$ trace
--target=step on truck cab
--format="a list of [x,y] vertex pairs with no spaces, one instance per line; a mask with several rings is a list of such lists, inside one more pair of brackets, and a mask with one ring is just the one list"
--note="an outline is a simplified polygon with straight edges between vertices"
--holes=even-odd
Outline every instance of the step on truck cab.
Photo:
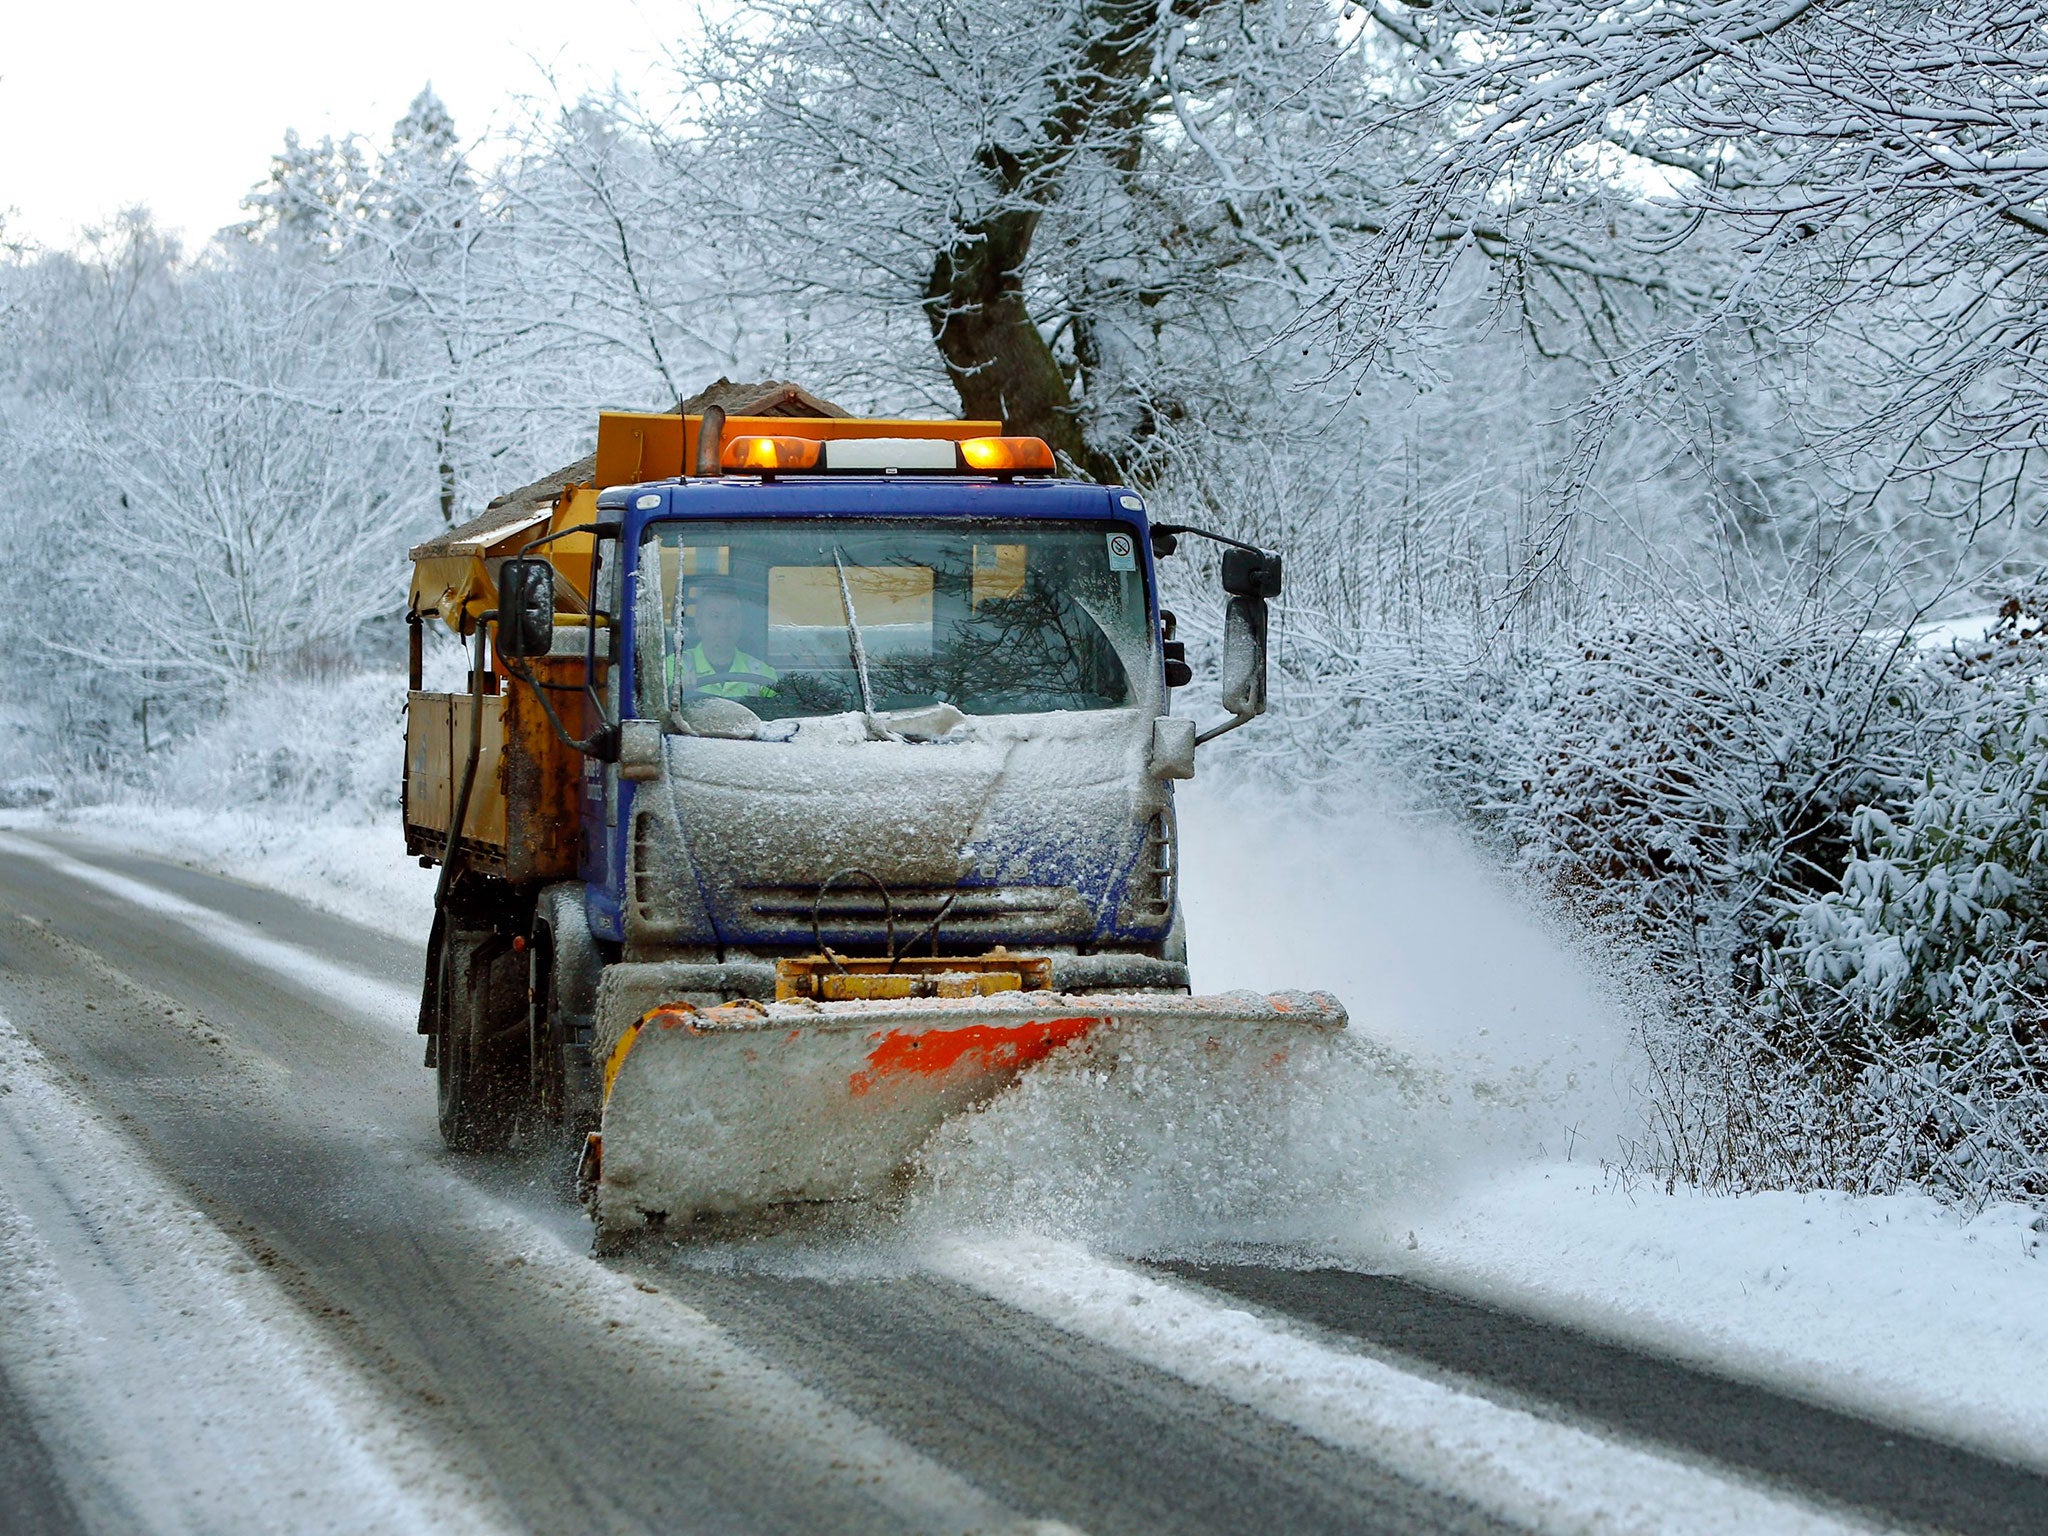
[[[583,1181],[605,1238],[795,1202],[860,1198],[886,1190],[932,1127],[1056,1052],[1094,1052],[1108,1065],[1135,1033],[1190,1032],[1276,1067],[1293,1041],[1342,1026],[1342,1010],[1321,994],[1192,999],[1178,899],[1172,783],[1193,773],[1195,745],[1264,709],[1266,601],[1280,590],[1279,558],[1226,539],[1223,720],[1205,730],[1170,709],[1190,673],[1156,589],[1154,561],[1193,530],[1154,526],[1137,491],[1058,477],[1047,446],[990,422],[851,419],[797,391],[802,417],[743,408],[602,416],[595,458],[415,552],[405,794],[407,849],[441,870],[420,1015],[446,1140],[461,1149],[502,1146],[520,1126],[559,1125],[582,1137]],[[421,687],[421,626],[437,620],[469,642],[467,688],[433,693]]]

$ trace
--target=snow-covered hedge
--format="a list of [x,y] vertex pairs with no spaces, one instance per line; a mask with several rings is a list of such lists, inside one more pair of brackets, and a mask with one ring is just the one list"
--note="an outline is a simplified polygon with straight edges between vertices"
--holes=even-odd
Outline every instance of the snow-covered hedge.
[[1924,652],[1845,617],[1675,602],[1655,612],[1623,613],[1553,645],[1461,653],[1441,635],[1331,638],[1309,615],[1291,615],[1286,643],[1289,740],[1246,747],[1275,762],[1283,752],[1339,782],[1365,763],[1424,806],[1450,809],[1572,912],[1637,959],[1681,1031],[1655,1043],[1659,1075],[1657,1163],[1672,1175],[1724,1186],[1889,1189],[1916,1182],[1968,1199],[2048,1193],[2048,708],[2036,680],[2048,672],[2036,626],[2017,602],[1989,643],[1968,655]]
[[1920,772],[1854,814],[1852,849],[1837,887],[1800,907],[1786,927],[1778,985],[1789,1015],[1802,1009],[1811,1034],[1834,1045],[1833,1057],[1857,1070],[1845,1090],[1869,1107],[1859,1153],[1885,1180],[1912,1179],[1944,1184],[1977,1194],[2048,1193],[2048,842],[2048,702],[2040,691],[2045,661],[2037,635],[2014,604],[1990,647],[1930,669],[1949,684],[1950,726]]
[[396,832],[403,758],[404,676],[385,672],[343,672],[325,676],[263,677],[237,692],[219,713],[201,722],[190,734],[167,745],[146,769],[146,788],[165,804],[198,809],[298,813],[314,820],[352,824],[389,824]]
[[1804,982],[1831,990],[1864,1021],[1896,1033],[1921,1033],[1951,1019],[2001,1028],[2042,1012],[2048,1000],[2048,931],[2048,705],[2032,675],[1962,680],[1963,712],[1921,774],[1881,801],[1859,806],[1852,822],[1853,851],[1838,887],[1800,909],[1794,944]]

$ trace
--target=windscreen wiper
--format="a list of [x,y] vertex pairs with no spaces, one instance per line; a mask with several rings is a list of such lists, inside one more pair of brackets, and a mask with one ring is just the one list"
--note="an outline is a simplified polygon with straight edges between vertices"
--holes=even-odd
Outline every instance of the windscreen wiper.
[[850,654],[857,676],[861,696],[863,716],[870,740],[896,740],[897,736],[882,724],[876,713],[863,636],[857,617],[848,579],[839,548],[835,545],[833,554],[844,614],[848,629]]

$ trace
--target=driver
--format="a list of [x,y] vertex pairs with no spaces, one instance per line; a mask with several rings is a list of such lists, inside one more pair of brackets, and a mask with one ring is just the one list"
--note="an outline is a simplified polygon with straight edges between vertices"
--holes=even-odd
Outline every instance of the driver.
[[779,674],[774,667],[738,648],[744,625],[744,606],[737,591],[724,584],[698,586],[694,601],[697,643],[669,660],[670,682],[677,681],[677,662],[681,663],[680,685],[685,693],[702,693],[737,699],[774,697]]

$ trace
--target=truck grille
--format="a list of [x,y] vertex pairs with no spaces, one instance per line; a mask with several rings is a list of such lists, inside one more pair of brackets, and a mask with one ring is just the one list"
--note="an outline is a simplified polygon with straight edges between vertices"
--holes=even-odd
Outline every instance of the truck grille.
[[[940,925],[939,936],[943,947],[955,948],[998,935],[1044,939],[1084,936],[1094,927],[1089,906],[1072,886],[939,887],[923,886],[890,891],[899,942],[906,943],[926,926],[951,896],[953,903]],[[887,910],[880,894],[870,886],[842,884],[818,900],[815,887],[753,886],[741,890],[742,909],[761,927],[808,934],[815,902],[821,928],[829,935],[880,945],[885,941]]]
[[[897,919],[916,917],[928,921],[950,896],[955,898],[949,918],[1055,911],[1078,897],[1073,887],[914,887],[889,893]],[[746,899],[752,910],[763,916],[797,916],[808,922],[815,905],[821,916],[882,920],[888,909],[879,893],[868,887],[836,887],[820,899],[813,887],[746,887]]]

